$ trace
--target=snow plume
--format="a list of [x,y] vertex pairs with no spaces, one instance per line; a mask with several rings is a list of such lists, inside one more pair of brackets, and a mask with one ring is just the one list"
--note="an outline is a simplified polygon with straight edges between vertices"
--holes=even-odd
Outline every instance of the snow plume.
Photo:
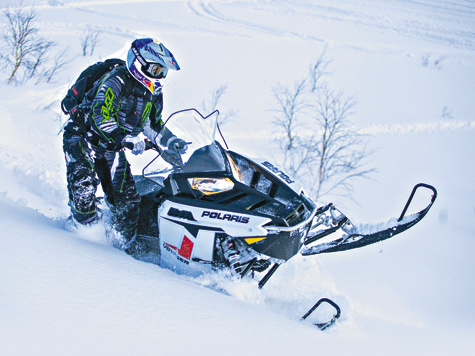
[[[297,256],[279,267],[279,273],[276,273],[263,289],[258,289],[258,281],[265,275],[256,273],[256,279],[246,278],[242,279],[228,271],[202,275],[191,279],[193,282],[241,300],[285,315],[290,319],[299,320],[320,298],[330,298],[336,301],[347,310],[350,302],[336,290],[336,286],[326,271],[322,273],[318,261]],[[315,316],[309,319],[318,322],[328,321],[334,312],[333,308],[323,311],[315,320]],[[349,318],[348,313],[343,319]]]

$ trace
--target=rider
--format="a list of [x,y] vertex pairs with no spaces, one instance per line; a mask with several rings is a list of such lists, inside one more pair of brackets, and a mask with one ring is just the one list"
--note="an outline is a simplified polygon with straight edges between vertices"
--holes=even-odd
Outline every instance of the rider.
[[69,201],[71,212],[70,222],[75,226],[95,224],[99,219],[95,193],[100,181],[113,217],[112,223],[124,249],[129,248],[135,240],[139,215],[140,200],[126,155],[122,147],[122,142],[131,142],[133,146],[132,154],[142,154],[145,148],[145,141],[138,136],[141,132],[157,145],[181,148],[187,144],[167,131],[162,137],[159,133],[163,126],[161,117],[163,104],[162,88],[159,80],[165,78],[169,69],[176,70],[180,69],[172,53],[159,41],[149,38],[134,40],[127,55],[126,66],[118,66],[98,80],[85,96],[83,102],[70,111],[70,118],[64,129],[63,146],[66,160]]

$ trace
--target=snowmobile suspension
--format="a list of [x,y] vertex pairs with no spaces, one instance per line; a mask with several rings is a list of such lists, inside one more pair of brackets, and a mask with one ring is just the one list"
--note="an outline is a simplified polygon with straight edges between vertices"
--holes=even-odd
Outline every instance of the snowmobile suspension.
[[275,272],[280,265],[278,263],[274,263],[274,264],[271,268],[258,284],[259,289],[263,288],[263,287],[268,281]]

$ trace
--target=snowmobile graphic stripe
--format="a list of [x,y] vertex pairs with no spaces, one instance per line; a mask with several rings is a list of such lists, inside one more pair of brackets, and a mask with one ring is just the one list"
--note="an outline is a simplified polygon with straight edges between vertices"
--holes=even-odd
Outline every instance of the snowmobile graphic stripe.
[[182,243],[179,249],[177,247],[165,242],[164,243],[169,247],[175,251],[176,251],[178,255],[190,261],[194,245],[193,241],[192,241],[185,235],[183,239]]
[[185,235],[183,239],[182,244],[179,251],[178,252],[179,255],[188,260],[190,260],[193,249],[194,243]]
[[181,221],[176,220],[164,217],[162,217],[163,219],[184,227],[192,236],[196,237],[199,231],[199,230],[210,231],[222,232],[224,231],[220,228],[211,227],[207,226],[192,224]]
[[172,249],[176,251],[178,251],[178,248],[170,244],[165,242],[164,244],[171,248]]
[[252,244],[263,240],[267,238],[265,237],[258,237],[256,238],[247,238],[245,239],[246,243],[250,245]]

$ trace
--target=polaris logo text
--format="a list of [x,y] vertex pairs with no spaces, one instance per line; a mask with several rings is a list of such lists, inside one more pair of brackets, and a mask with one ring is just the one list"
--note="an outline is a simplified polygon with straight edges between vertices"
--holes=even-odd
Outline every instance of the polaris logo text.
[[205,211],[202,213],[202,217],[207,217],[213,219],[222,220],[226,220],[232,222],[236,222],[245,224],[249,223],[250,218],[231,214],[218,212]]
[[261,164],[266,167],[275,174],[279,177],[284,181],[289,184],[291,184],[295,182],[287,175],[276,167],[267,161]]

